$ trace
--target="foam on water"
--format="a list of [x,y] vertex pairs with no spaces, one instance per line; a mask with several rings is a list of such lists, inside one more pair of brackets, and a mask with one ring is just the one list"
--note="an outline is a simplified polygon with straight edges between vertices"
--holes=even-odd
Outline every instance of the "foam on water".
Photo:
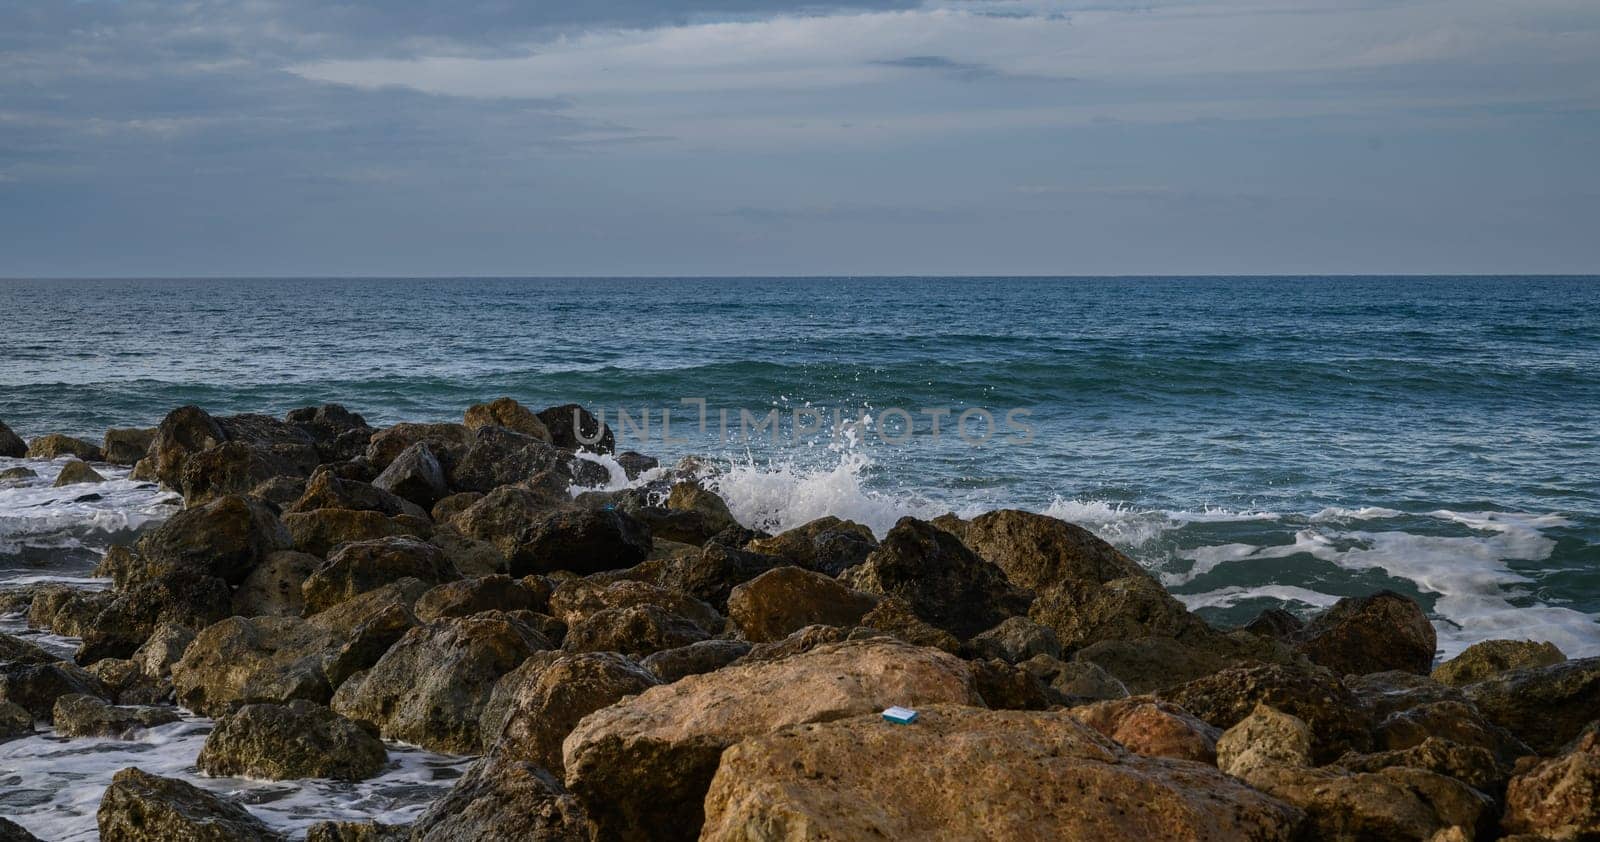
[[4,557],[20,555],[27,549],[37,551],[81,549],[87,545],[102,546],[126,538],[149,524],[165,519],[177,510],[177,497],[150,483],[130,481],[127,468],[97,463],[92,467],[108,481],[53,488],[53,483],[68,460],[32,460],[0,459],[0,470],[23,466],[36,472],[38,477],[0,482],[0,570],[4,567]]

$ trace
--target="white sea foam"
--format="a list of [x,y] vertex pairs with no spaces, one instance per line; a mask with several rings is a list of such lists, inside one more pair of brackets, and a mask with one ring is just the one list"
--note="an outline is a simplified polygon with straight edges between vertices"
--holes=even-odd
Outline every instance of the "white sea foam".
[[1287,608],[1303,607],[1313,609],[1324,609],[1336,603],[1339,597],[1296,586],[1269,585],[1252,588],[1233,586],[1198,594],[1181,594],[1176,597],[1191,610],[1206,608],[1227,608],[1246,600],[1258,598],[1271,598],[1285,603]]
[[130,481],[127,468],[97,464],[93,468],[107,478],[106,482],[53,488],[53,483],[66,461],[0,459],[0,470],[17,466],[31,468],[39,477],[0,483],[0,555],[20,553],[24,547],[39,549],[69,549],[81,547],[86,543],[103,544],[166,518],[176,511],[177,496],[160,490],[155,484]]
[[926,499],[871,490],[864,485],[864,474],[872,462],[863,454],[844,450],[835,464],[816,468],[785,461],[760,465],[752,461],[723,465],[707,476],[706,482],[727,501],[730,511],[742,525],[780,532],[828,515],[862,523],[881,537],[904,516],[932,517],[950,510]]

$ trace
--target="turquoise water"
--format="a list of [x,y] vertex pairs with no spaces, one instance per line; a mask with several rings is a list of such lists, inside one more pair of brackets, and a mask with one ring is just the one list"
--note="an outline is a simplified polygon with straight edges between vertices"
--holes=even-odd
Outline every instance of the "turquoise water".
[[[1307,613],[1341,596],[1388,586],[1417,596],[1434,614],[1446,652],[1487,636],[1551,638],[1571,653],[1600,654],[1600,293],[1600,278],[1483,278],[1330,278],[0,281],[0,418],[26,436],[54,431],[97,436],[108,426],[153,425],[171,406],[196,402],[215,412],[268,411],[337,400],[377,423],[457,418],[467,404],[505,394],[536,406],[576,400],[607,412],[673,409],[673,442],[624,443],[647,453],[719,455],[730,464],[721,488],[743,520],[777,528],[830,512],[886,528],[896,516],[1014,506],[1050,512],[1092,527],[1152,567],[1176,594],[1218,622],[1239,622],[1272,604]],[[908,409],[921,423],[908,444],[892,447],[870,432],[852,447],[723,443],[689,423],[680,398],[704,398],[712,412],[777,408]],[[1028,409],[1033,442],[972,447],[952,435],[932,437],[922,407]]]

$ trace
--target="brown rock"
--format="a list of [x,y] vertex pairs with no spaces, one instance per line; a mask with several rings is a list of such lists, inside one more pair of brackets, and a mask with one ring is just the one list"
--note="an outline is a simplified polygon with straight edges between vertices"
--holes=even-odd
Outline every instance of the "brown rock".
[[[427,623],[439,618],[468,616],[488,610],[541,612],[549,609],[548,586],[534,577],[515,579],[502,574],[497,574],[443,583],[431,589],[418,600],[415,610],[419,618]],[[529,581],[538,582],[540,587],[530,587]]]
[[806,626],[816,624],[852,626],[860,622],[862,617],[875,606],[878,600],[873,596],[851,590],[832,578],[797,567],[778,567],[732,589],[728,602],[728,618],[746,639],[757,643],[779,640]]
[[320,778],[348,781],[364,780],[381,772],[388,759],[383,742],[353,722],[320,705],[298,699],[288,704],[249,704],[219,719],[209,734],[196,762],[201,771],[214,776],[241,776],[269,780]]
[[845,570],[863,562],[877,546],[877,541],[870,529],[861,524],[829,516],[805,524],[767,538],[759,538],[746,545],[751,551],[782,558],[792,564],[830,576],[837,576]]
[[492,754],[476,762],[445,796],[436,801],[416,822],[409,837],[412,842],[593,842],[587,815],[580,803],[547,771],[532,763]]
[[52,719],[58,734],[65,737],[85,737],[96,736],[117,739],[127,739],[142,730],[179,721],[179,716],[174,708],[166,706],[115,706],[96,696],[80,694],[67,694],[56,699]]
[[681,592],[646,582],[629,579],[615,579],[602,574],[595,576],[569,579],[558,584],[550,596],[550,612],[570,627],[603,610],[648,605],[653,605],[691,621],[708,631],[720,631],[723,625],[723,617],[707,604]]
[[1503,640],[1489,640],[1472,645],[1457,656],[1434,669],[1431,676],[1434,680],[1447,685],[1459,687],[1480,681],[1510,670],[1546,666],[1563,662],[1567,658],[1554,644],[1546,642]]
[[323,559],[301,552],[286,550],[270,554],[253,570],[233,593],[232,602],[235,615],[247,617],[264,616],[300,616],[304,611],[303,584],[324,564]]
[[[557,774],[563,774],[562,742],[584,717],[627,697],[639,694],[660,683],[657,678],[634,661],[613,653],[595,652],[565,655],[550,662],[524,678],[506,713],[503,727],[492,747],[493,753],[512,759],[532,762]],[[495,738],[486,734],[485,745]]]
[[213,417],[198,407],[191,405],[178,408],[167,414],[158,427],[149,454],[154,461],[154,474],[161,484],[171,489],[181,490],[183,473],[188,460],[194,454],[226,442],[226,435]]
[[104,437],[103,457],[106,462],[130,467],[145,457],[155,439],[156,432],[155,428],[145,429],[114,429],[108,429]]
[[220,578],[232,585],[241,584],[253,569],[270,554],[290,547],[291,534],[265,504],[245,497],[227,496],[201,506],[180,511],[139,540],[136,552],[152,566],[192,570]]
[[1506,813],[1502,825],[1509,832],[1535,834],[1554,839],[1585,839],[1600,835],[1600,729],[1591,727],[1562,755],[1533,764],[1511,781],[1506,794]]
[[673,485],[666,502],[666,507],[671,510],[695,512],[699,514],[710,532],[714,534],[728,528],[739,526],[721,497],[697,483],[689,481],[682,481]]
[[712,672],[736,661],[751,652],[751,645],[743,641],[719,639],[710,639],[671,649],[656,652],[643,659],[640,664],[664,683],[671,683],[687,676]]
[[102,798],[96,815],[100,838],[106,842],[283,842],[284,838],[240,806],[183,781],[151,775],[137,768],[127,768],[117,772]]
[[993,627],[1007,617],[1026,613],[1028,596],[1010,583],[1001,569],[979,558],[952,535],[915,518],[902,518],[863,564],[846,572],[841,579],[857,590],[879,595],[899,597],[922,619],[955,635],[959,639],[967,639]]
[[929,624],[916,615],[903,599],[891,596],[879,599],[876,605],[859,620],[860,626],[886,634],[915,645],[936,648],[954,654],[959,653],[962,645],[953,634]]
[[1176,703],[1197,717],[1219,728],[1231,728],[1262,704],[1305,721],[1314,733],[1314,759],[1318,762],[1330,761],[1347,751],[1363,751],[1370,747],[1372,724],[1370,713],[1357,697],[1333,674],[1324,669],[1306,669],[1276,665],[1231,669],[1159,693],[1158,697]]
[[1073,581],[1042,591],[1028,612],[1029,618],[1053,630],[1064,651],[1073,651],[1105,640],[1131,640],[1150,636],[1203,641],[1212,631],[1151,578],[1143,573],[1101,584],[1085,585]]
[[290,534],[292,549],[320,557],[325,557],[342,544],[390,537],[409,536],[427,540],[433,529],[426,521],[405,515],[388,517],[379,512],[338,509],[322,509],[309,512],[285,514],[281,521]]
[[551,435],[543,422],[533,412],[510,397],[501,397],[488,403],[474,405],[465,411],[465,427],[475,431],[484,426],[499,426],[547,442],[551,442]]
[[1464,688],[1467,697],[1490,721],[1509,731],[1540,753],[1554,753],[1579,734],[1588,723],[1600,718],[1600,657],[1573,660],[1541,667],[1530,667],[1504,672]]
[[753,828],[765,839],[1004,839],[1011,840],[1098,839],[1284,840],[1293,839],[1300,813],[1201,765],[1129,754],[1075,719],[1058,714],[984,710],[939,704],[923,708],[917,724],[896,727],[873,715],[794,727],[745,740],[725,752],[705,802],[706,818],[702,841],[749,839]]
[[1313,661],[1342,674],[1363,674],[1395,669],[1426,675],[1430,672],[1436,647],[1436,633],[1421,608],[1411,599],[1391,591],[1383,591],[1367,597],[1342,599],[1327,611],[1313,618],[1296,637],[1297,648]]
[[402,579],[413,578],[431,585],[458,579],[459,574],[440,549],[432,544],[409,537],[392,537],[342,544],[301,586],[306,615],[317,613],[361,594]]
[[671,838],[692,838],[700,824],[702,799],[724,749],[740,740],[790,725],[879,711],[892,704],[916,706],[944,702],[981,705],[964,662],[945,653],[884,639],[836,643],[778,661],[737,665],[650,689],[631,699],[600,710],[582,720],[562,746],[567,785],[584,800],[603,835],[619,838],[644,838],[651,827]]
[[53,459],[63,456],[71,456],[84,461],[102,461],[102,454],[100,448],[88,442],[60,434],[53,433],[33,439],[30,443],[25,458],[38,459]]
[[548,408],[537,413],[538,419],[543,423],[550,434],[550,439],[556,446],[571,450],[583,449],[603,453],[612,453],[615,448],[615,437],[607,425],[578,404],[566,404]]
[[473,443],[473,433],[463,425],[447,423],[430,424],[402,423],[373,434],[365,454],[368,462],[377,470],[381,471],[386,468],[406,449],[419,442],[425,443],[438,461],[448,477],[458,461]]
[[1217,742],[1221,731],[1189,714],[1179,706],[1149,697],[1135,697],[1095,703],[1072,708],[1069,714],[1137,754],[1152,757],[1166,757],[1215,765],[1217,760]]
[[74,459],[63,466],[52,486],[58,488],[71,485],[86,484],[95,484],[105,482],[105,477],[92,469],[89,465],[82,461]]
[[997,510],[972,519],[960,538],[980,556],[1002,568],[1011,581],[1022,587],[1039,590],[1055,587],[1065,582],[1104,583],[1119,579],[1148,575],[1133,560],[1087,530],[1055,518],[1018,510]]

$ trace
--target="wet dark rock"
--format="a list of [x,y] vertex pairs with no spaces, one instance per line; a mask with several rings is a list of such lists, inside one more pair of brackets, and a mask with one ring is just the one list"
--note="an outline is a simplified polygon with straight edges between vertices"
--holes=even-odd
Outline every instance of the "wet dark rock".
[[[474,441],[458,462],[450,476],[451,486],[460,491],[489,492],[500,486],[526,482],[547,471],[571,480],[570,455],[541,439],[497,426],[487,426],[476,430]],[[558,483],[560,492],[565,490],[565,484]]]
[[688,645],[709,638],[709,633],[693,622],[654,605],[635,605],[627,607],[602,610],[569,627],[562,648],[570,652],[617,652],[640,657],[661,651]]
[[1541,754],[1553,753],[1578,735],[1588,723],[1600,718],[1600,656],[1537,667],[1531,667],[1503,672],[1463,688],[1468,699],[1491,721],[1509,731]]
[[63,696],[79,694],[104,698],[107,693],[100,681],[81,667],[65,661],[42,664],[28,664],[20,663],[0,664],[0,702],[11,702],[28,711],[34,719],[53,722],[56,701]]
[[367,671],[353,676],[335,693],[331,707],[340,714],[377,725],[385,737],[414,743],[432,750],[462,754],[481,751],[479,720],[498,679],[521,664],[532,653],[550,648],[548,640],[527,625],[499,612],[488,612],[468,617],[443,619],[410,630]]
[[309,512],[285,514],[281,520],[288,531],[293,549],[319,557],[325,557],[338,547],[346,543],[401,536],[409,536],[424,539],[429,538],[433,532],[432,525],[426,520],[407,515],[385,516],[381,512],[338,509],[320,509]]
[[648,527],[630,516],[615,510],[567,510],[548,513],[534,520],[518,538],[515,553],[510,556],[511,574],[516,576],[565,570],[581,575],[602,571],[628,568],[644,560],[652,550]]
[[72,485],[93,484],[102,483],[106,481],[104,476],[95,471],[85,462],[74,459],[63,466],[52,486],[58,488]]
[[53,710],[52,720],[58,733],[66,737],[108,737],[118,739],[126,739],[143,730],[160,725],[180,721],[176,709],[166,706],[117,706],[93,695],[69,694],[57,698]]
[[1046,710],[1065,701],[1036,675],[1000,659],[974,659],[968,661],[975,688],[987,707],[998,710]]
[[275,506],[281,512],[303,496],[307,483],[306,478],[293,476],[275,476],[260,483],[250,489],[247,495]]
[[654,457],[632,451],[626,451],[615,455],[616,462],[623,468],[625,476],[631,481],[636,480],[645,473],[659,467],[659,460]]
[[177,488],[183,495],[187,506],[198,506],[227,495],[245,495],[280,476],[304,477],[316,463],[308,447],[294,448],[288,452],[231,441],[190,454],[185,461]]
[[26,456],[27,450],[27,444],[10,428],[4,422],[0,420],[0,457],[9,458],[22,458]]
[[1092,662],[1082,661],[1064,662],[1050,655],[1037,655],[1017,665],[1032,674],[1054,691],[1068,704],[1082,704],[1095,701],[1124,698],[1130,695],[1128,688],[1118,679]]
[[450,791],[431,806],[412,827],[411,842],[593,842],[588,816],[579,800],[566,790],[557,778],[535,764],[491,754],[475,763]]
[[656,652],[643,659],[641,665],[664,683],[671,683],[687,676],[712,672],[734,662],[748,654],[752,648],[750,644],[743,641],[722,639],[710,639],[671,649]]
[[190,405],[178,408],[167,414],[158,427],[149,453],[154,462],[153,472],[161,484],[170,489],[181,490],[183,474],[188,459],[196,453],[223,444],[228,438],[214,418],[197,406]]
[[430,424],[402,423],[376,433],[372,436],[365,455],[369,463],[379,471],[385,469],[406,449],[419,442],[425,443],[448,476],[473,442],[473,433],[461,424],[445,423]]
[[100,838],[106,842],[282,842],[284,838],[238,804],[179,780],[154,776],[135,767],[117,772],[102,798],[97,814]]
[[51,663],[59,659],[34,643],[16,636],[0,633],[0,663],[42,664]]
[[0,482],[20,483],[22,481],[29,479],[34,479],[39,476],[37,472],[29,468],[20,466],[0,470]]
[[263,503],[245,497],[227,496],[202,506],[180,511],[139,540],[136,552],[151,565],[164,565],[172,569],[187,569],[218,577],[233,585],[243,582],[250,572],[271,553],[290,548],[291,536],[272,510]]
[[347,460],[364,453],[374,432],[362,416],[338,404],[327,404],[317,407],[308,407],[292,410],[285,417],[287,423],[300,429],[310,436],[322,462]]
[[1280,608],[1272,608],[1263,611],[1254,619],[1243,627],[1244,631],[1260,636],[1278,640],[1289,640],[1304,629],[1305,623],[1293,614]]
[[859,626],[865,629],[885,634],[915,645],[930,647],[954,654],[961,651],[961,642],[951,633],[928,623],[918,616],[904,600],[892,596],[879,599],[876,605],[860,619]]
[[830,576],[837,576],[845,570],[865,561],[877,545],[877,540],[866,526],[829,515],[773,536],[752,540],[747,547],[751,551],[779,557],[792,564]]
[[435,545],[409,537],[393,537],[343,544],[301,585],[305,613],[314,614],[364,593],[402,579],[413,578],[431,585],[458,579],[459,574],[440,549]]
[[553,496],[517,486],[502,486],[477,499],[449,519],[452,527],[463,536],[493,545],[508,561],[522,569],[531,568],[537,561],[525,545],[524,536],[553,511],[565,505],[565,501]]
[[103,445],[103,460],[109,463],[126,466],[132,466],[147,455],[156,436],[156,430],[152,428],[145,429],[129,428],[112,428],[105,433]]
[[612,453],[615,448],[615,437],[610,428],[578,404],[566,404],[548,408],[536,414],[550,434],[550,439],[556,446],[570,450],[584,449],[602,453]]
[[75,658],[81,663],[90,664],[103,658],[128,658],[144,643],[158,626],[169,623],[195,628],[207,626],[232,614],[231,590],[223,579],[186,569],[179,568],[118,592],[96,617],[90,628],[83,631]]
[[922,619],[964,640],[989,629],[1008,617],[1027,613],[1028,596],[1010,583],[1002,570],[978,557],[954,536],[915,518],[902,518],[863,564],[844,573],[840,579],[859,591],[902,599]]
[[298,513],[324,509],[338,509],[379,512],[387,516],[408,515],[421,519],[428,519],[427,509],[366,482],[340,478],[331,471],[318,469],[311,477],[302,496],[287,508],[287,512]]
[[1046,655],[1059,658],[1062,653],[1062,648],[1053,630],[1025,617],[1010,617],[998,625],[972,638],[966,646],[972,657],[983,658],[996,658],[1012,663],[1019,663],[1039,655]]
[[720,543],[708,543],[704,547],[652,563],[653,568],[643,573],[657,585],[691,595],[719,610],[725,610],[733,588],[768,571],[786,565],[783,560],[775,557],[734,549]]
[[1373,725],[1370,710],[1329,670],[1267,665],[1256,667],[1231,668],[1159,693],[1157,697],[1177,703],[1192,714],[1218,728],[1230,728],[1248,716],[1259,703],[1303,720],[1314,733],[1313,756],[1319,762],[1331,761],[1348,751],[1365,752],[1371,745]]
[[[30,736],[34,733],[34,716],[25,708],[13,702],[0,700],[0,743],[13,739]],[[0,833],[0,840],[6,838]]]
[[1315,617],[1295,637],[1295,647],[1313,661],[1342,674],[1362,674],[1392,670],[1401,670],[1427,675],[1431,670],[1437,643],[1434,629],[1419,605],[1409,598],[1391,591],[1384,591],[1366,597],[1342,599],[1331,608]]
[[105,658],[95,662],[86,668],[105,688],[107,701],[120,705],[162,705],[171,702],[171,682],[150,678],[144,674],[140,664],[130,659]]
[[232,594],[233,613],[244,617],[267,616],[301,616],[304,608],[302,585],[324,564],[323,559],[301,552],[287,550],[271,553],[253,570]]
[[270,780],[321,778],[348,781],[364,780],[381,772],[387,761],[387,752],[381,740],[357,724],[320,705],[298,699],[287,704],[251,704],[218,719],[198,757],[197,764],[204,773],[215,776],[242,776]]
[[428,509],[447,496],[449,491],[444,472],[442,467],[425,442],[417,442],[400,453],[372,482],[373,486]]
[[39,459],[54,459],[63,456],[71,456],[84,461],[102,461],[102,454],[100,448],[92,443],[60,434],[52,433],[33,439],[29,444],[26,454],[26,458]]

